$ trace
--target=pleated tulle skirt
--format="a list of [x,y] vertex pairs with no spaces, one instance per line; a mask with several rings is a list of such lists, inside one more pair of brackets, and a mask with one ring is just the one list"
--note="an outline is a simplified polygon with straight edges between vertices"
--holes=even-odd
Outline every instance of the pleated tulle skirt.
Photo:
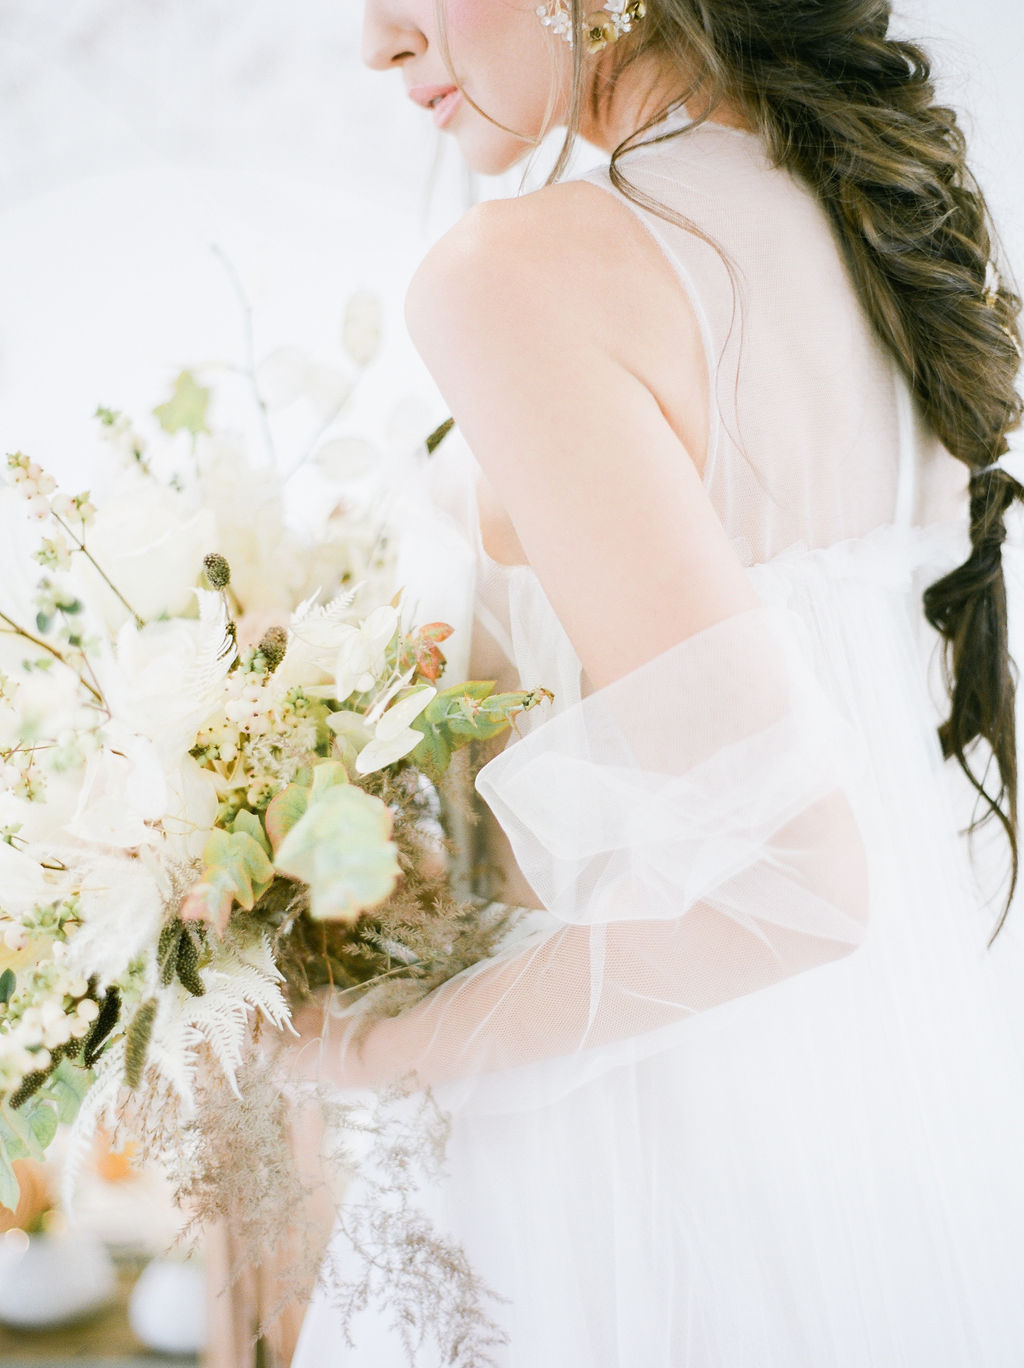
[[[920,590],[962,550],[951,533],[892,530],[823,552],[793,552],[752,573],[763,597],[794,607],[806,620],[822,680],[868,742],[874,811],[858,813],[871,855],[871,920],[866,943],[847,957],[697,1016],[624,1049],[520,1068],[438,1090],[453,1119],[445,1179],[418,1192],[417,1201],[504,1301],[486,1304],[508,1339],[490,1355],[499,1368],[1020,1368],[1024,1355],[1024,902],[1019,898],[991,951],[985,947],[998,913],[1006,849],[995,831],[975,843],[974,859],[961,829],[971,813],[968,790],[937,752],[937,661],[920,622]],[[372,1303],[351,1322],[355,1348],[346,1345],[330,1295],[321,1291],[309,1307],[295,1368],[403,1368],[409,1361],[386,1307]],[[1024,583],[1018,551],[1006,548],[1012,634],[1024,662]],[[330,1255],[343,1276],[358,1265],[340,1234]],[[413,1361],[425,1368],[445,1362],[428,1342]]]

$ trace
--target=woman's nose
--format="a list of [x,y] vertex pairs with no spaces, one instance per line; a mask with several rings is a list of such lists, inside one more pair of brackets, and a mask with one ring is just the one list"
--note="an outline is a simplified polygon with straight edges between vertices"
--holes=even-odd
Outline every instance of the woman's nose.
[[393,0],[366,0],[362,36],[362,59],[367,66],[376,70],[386,70],[399,66],[406,60],[422,54],[426,49],[427,41],[423,33],[402,14]]

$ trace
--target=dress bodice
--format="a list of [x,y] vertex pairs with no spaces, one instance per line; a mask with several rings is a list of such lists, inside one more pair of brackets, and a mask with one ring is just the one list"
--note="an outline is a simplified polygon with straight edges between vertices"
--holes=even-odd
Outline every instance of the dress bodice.
[[[786,603],[828,578],[903,581],[914,572],[918,590],[954,562],[965,546],[964,469],[937,441],[916,412],[904,376],[871,329],[839,253],[827,218],[811,192],[786,171],[772,166],[755,136],[710,122],[626,155],[619,164],[634,185],[691,226],[666,221],[613,188],[603,165],[581,177],[613,196],[641,221],[666,256],[700,323],[709,372],[710,436],[704,463],[704,486],[763,600]],[[430,500],[446,533],[428,538],[432,574],[444,579],[439,543],[455,548],[456,607],[439,615],[460,617],[464,650],[452,663],[451,677],[495,678],[501,688],[545,686],[555,694],[554,704],[520,718],[517,729],[523,735],[578,704],[589,690],[581,665],[534,572],[526,565],[502,565],[487,553],[480,533],[477,462],[456,429],[424,465]],[[537,902],[518,875],[500,825],[485,811],[478,842],[507,874],[507,900]],[[418,563],[405,578],[429,597],[428,575]],[[934,653],[935,638],[918,622],[922,650]],[[672,114],[662,131],[682,130],[685,120]]]
[[813,549],[866,533],[890,520],[923,524],[952,517],[963,496],[966,476],[916,414],[902,371],[874,332],[844,263],[827,214],[813,192],[789,171],[772,165],[757,135],[711,122],[688,128],[685,116],[676,112],[658,130],[675,135],[622,156],[618,168],[639,193],[663,205],[680,222],[669,221],[615,188],[603,164],[582,178],[608,192],[636,216],[666,255],[701,327],[709,380],[710,436],[704,464],[704,486],[745,563],[762,562],[797,543]]
[[[666,256],[700,323],[709,374],[710,436],[704,463],[704,486],[744,564],[761,564],[783,551],[818,549],[859,537],[887,524],[961,523],[965,514],[966,471],[940,444],[917,413],[901,370],[876,337],[844,266],[826,215],[812,193],[788,172],[771,165],[756,135],[710,122],[686,129],[687,117],[677,111],[653,132],[679,133],[664,142],[640,147],[622,157],[619,167],[642,194],[652,197],[689,227],[665,219],[612,187],[606,166],[598,165],[580,178],[610,193],[642,223]],[[435,453],[434,494],[460,530],[474,567],[478,657],[507,679],[518,671],[525,685],[541,667],[564,688],[579,669],[547,653],[567,644],[531,571],[495,562],[483,548],[475,489],[478,467],[455,431]]]

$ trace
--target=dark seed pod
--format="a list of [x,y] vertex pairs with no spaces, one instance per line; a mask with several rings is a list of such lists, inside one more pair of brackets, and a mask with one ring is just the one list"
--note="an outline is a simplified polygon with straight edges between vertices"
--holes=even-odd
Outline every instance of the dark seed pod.
[[35,1094],[53,1071],[56,1066],[56,1061],[52,1061],[47,1069],[34,1071],[25,1076],[18,1088],[10,1097],[10,1106],[15,1109],[19,1108]]
[[121,1002],[119,990],[112,986],[107,992],[101,1005],[99,1014],[83,1044],[83,1065],[90,1069],[95,1062],[107,1038],[116,1025],[120,1016]]
[[149,999],[140,1006],[128,1028],[126,1035],[126,1048],[125,1081],[130,1088],[137,1088],[141,1084],[149,1045],[156,1016],[157,1004],[155,999]]
[[449,417],[440,424],[434,431],[429,434],[425,440],[425,446],[428,455],[432,455],[434,451],[448,434],[454,426],[454,419]]
[[179,943],[182,932],[182,923],[176,919],[163,926],[158,943],[157,960],[161,981],[164,986],[169,985],[175,974]]
[[216,590],[226,589],[230,582],[230,567],[226,558],[219,553],[213,552],[206,555],[203,562],[205,572],[209,583]]
[[198,973],[198,956],[195,942],[187,929],[183,928],[178,942],[176,968],[179,980],[186,989],[195,996],[205,995],[205,987]]
[[283,660],[287,647],[288,635],[285,628],[278,626],[272,626],[265,632],[258,645],[258,649],[266,662],[268,672],[272,673]]

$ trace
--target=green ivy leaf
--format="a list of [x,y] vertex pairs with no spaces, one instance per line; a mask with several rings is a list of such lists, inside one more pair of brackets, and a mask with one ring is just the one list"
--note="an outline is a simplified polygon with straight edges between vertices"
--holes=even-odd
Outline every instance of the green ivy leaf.
[[197,383],[191,372],[185,370],[178,375],[174,383],[174,392],[170,400],[152,410],[165,432],[172,434],[184,429],[194,436],[207,430],[206,418],[211,392]]
[[400,875],[397,846],[391,841],[392,815],[386,804],[353,785],[336,783],[312,794],[306,811],[285,836],[274,859],[280,872],[305,882],[310,888],[310,911],[314,919],[352,921],[364,911],[379,904],[392,891]]
[[251,910],[256,900],[269,886],[274,876],[273,866],[262,844],[245,831],[214,831],[204,846],[203,858],[209,872],[219,873],[230,879],[235,892],[235,899],[245,910]]
[[237,814],[232,824],[231,829],[233,833],[241,832],[248,835],[262,847],[269,858],[272,854],[271,846],[263,825],[258,816],[246,809],[241,809]]
[[236,899],[237,885],[231,871],[217,868],[208,871],[205,877],[191,888],[181,907],[180,916],[183,921],[200,921],[214,928],[219,935],[223,935]]
[[312,775],[311,796],[314,800],[333,788],[349,784],[348,774],[344,766],[340,761],[328,760],[314,766]]
[[286,836],[304,814],[308,805],[310,792],[309,788],[293,782],[278,793],[267,806],[264,816],[265,827],[273,852],[277,851]]
[[246,831],[215,830],[204,845],[203,858],[206,867],[203,877],[189,892],[183,903],[180,915],[183,920],[200,920],[215,928],[222,935],[226,927],[232,907],[236,902],[248,911],[273,882],[274,868],[263,844]]

